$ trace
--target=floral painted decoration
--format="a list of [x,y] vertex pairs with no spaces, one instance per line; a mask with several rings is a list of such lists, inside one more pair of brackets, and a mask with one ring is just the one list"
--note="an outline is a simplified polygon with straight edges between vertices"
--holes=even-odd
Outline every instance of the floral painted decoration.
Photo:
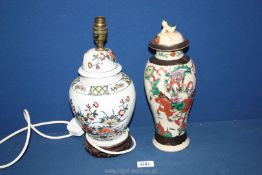
[[120,134],[120,131],[123,130],[121,123],[126,121],[127,117],[128,117],[126,113],[128,111],[128,107],[130,99],[130,98],[131,97],[127,96],[126,97],[120,100],[119,101],[119,108],[117,109],[112,109],[111,113],[103,111],[100,108],[99,102],[96,101],[91,104],[87,104],[85,107],[85,111],[81,111],[79,107],[76,108],[72,102],[72,100],[70,101],[72,110],[76,118],[79,122],[84,130],[88,133],[97,138],[103,139],[112,137],[116,135]]
[[91,61],[89,63],[88,61],[88,66],[90,69],[94,67],[96,68],[94,69],[101,69],[101,65],[105,64],[104,63],[104,60],[109,60],[115,62],[116,62],[116,59],[114,53],[110,50],[106,50],[106,52],[96,52],[94,55],[93,53],[93,57]]

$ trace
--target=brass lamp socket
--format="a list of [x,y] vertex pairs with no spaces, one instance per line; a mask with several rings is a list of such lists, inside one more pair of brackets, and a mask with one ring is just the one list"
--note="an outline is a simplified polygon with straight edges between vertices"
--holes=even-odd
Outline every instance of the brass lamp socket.
[[104,46],[107,39],[108,30],[107,32],[106,20],[105,17],[101,16],[96,16],[98,17],[95,17],[93,28],[93,33],[94,41],[96,46],[96,50],[105,50]]

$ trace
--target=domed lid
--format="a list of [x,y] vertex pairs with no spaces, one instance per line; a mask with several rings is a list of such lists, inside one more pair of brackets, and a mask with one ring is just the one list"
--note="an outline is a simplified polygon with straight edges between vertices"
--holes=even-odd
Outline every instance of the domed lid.
[[116,74],[120,72],[122,69],[121,65],[116,62],[116,60],[115,56],[111,50],[104,47],[107,37],[107,28],[106,24],[105,17],[100,16],[95,18],[95,20],[93,28],[93,33],[94,41],[96,45],[96,48],[93,48],[87,51],[84,55],[83,61],[83,65],[80,67],[78,71],[81,76],[93,78],[98,78],[111,76]]
[[160,33],[149,43],[149,47],[156,50],[168,51],[172,51],[179,50],[183,49],[189,46],[189,41],[183,37],[181,33],[177,31],[176,30],[176,26],[169,26],[167,22],[167,21],[164,20],[162,23],[162,27],[163,27]]

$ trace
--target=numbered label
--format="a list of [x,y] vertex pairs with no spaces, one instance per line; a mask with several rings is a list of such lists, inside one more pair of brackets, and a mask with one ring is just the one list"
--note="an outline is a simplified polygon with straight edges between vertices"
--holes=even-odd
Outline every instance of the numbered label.
[[154,167],[154,161],[137,161],[137,167],[139,168],[143,168]]

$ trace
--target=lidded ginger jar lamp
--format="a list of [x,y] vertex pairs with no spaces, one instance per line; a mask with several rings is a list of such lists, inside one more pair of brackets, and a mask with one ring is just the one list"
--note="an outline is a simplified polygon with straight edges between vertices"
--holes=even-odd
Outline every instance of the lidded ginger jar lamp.
[[135,105],[136,96],[135,89],[133,82],[125,73],[121,72],[122,67],[116,60],[114,53],[109,49],[104,47],[107,37],[108,32],[105,17],[99,16],[94,19],[93,34],[94,42],[96,47],[89,50],[84,54],[83,65],[78,69],[79,75],[72,83],[70,87],[69,94],[70,102],[73,113],[78,123],[86,133],[85,140],[85,148],[93,155],[97,157],[111,157],[115,155],[122,154],[131,151],[135,146],[135,142],[127,127],[131,119]]

